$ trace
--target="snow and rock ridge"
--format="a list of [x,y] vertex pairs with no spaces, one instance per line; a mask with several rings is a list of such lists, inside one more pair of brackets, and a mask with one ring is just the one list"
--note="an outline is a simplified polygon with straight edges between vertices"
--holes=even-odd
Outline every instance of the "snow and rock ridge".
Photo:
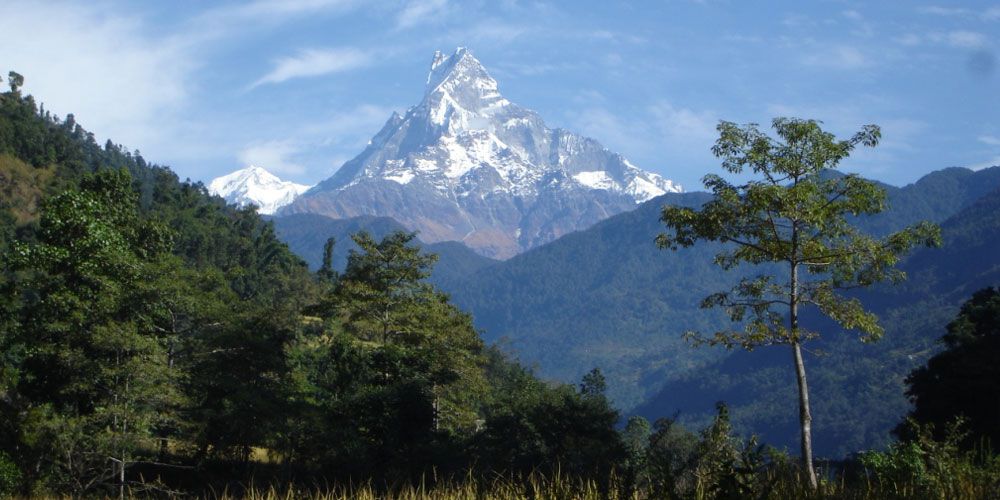
[[248,167],[214,179],[208,184],[209,193],[222,197],[228,202],[243,206],[252,204],[258,207],[258,212],[262,214],[273,214],[280,208],[288,204],[311,187],[304,185],[282,180],[261,167],[252,165]]
[[505,258],[594,223],[667,192],[681,192],[681,187],[657,174],[644,171],[596,141],[562,129],[549,129],[537,113],[504,99],[495,80],[467,48],[460,47],[450,55],[435,52],[421,102],[401,115],[394,113],[361,154],[344,164],[334,175],[284,209],[281,213],[314,212],[334,217],[350,217],[365,214],[391,216],[409,228],[420,231],[423,241],[459,240],[488,256]]

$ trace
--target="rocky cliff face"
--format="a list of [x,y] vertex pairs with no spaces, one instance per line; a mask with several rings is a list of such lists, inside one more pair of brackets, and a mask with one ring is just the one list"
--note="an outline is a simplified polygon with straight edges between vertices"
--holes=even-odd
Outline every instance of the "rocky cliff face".
[[594,140],[560,129],[549,129],[536,113],[510,102],[499,93],[497,83],[468,49],[460,48],[449,57],[436,52],[427,80],[424,99],[401,116],[395,112],[362,153],[342,166],[334,176],[316,186],[282,209],[281,213],[316,213],[336,218],[370,215],[388,216],[417,231],[424,242],[460,241],[486,256],[506,258],[592,224],[666,192],[679,192],[682,188],[656,174],[643,171],[618,154],[609,151]]

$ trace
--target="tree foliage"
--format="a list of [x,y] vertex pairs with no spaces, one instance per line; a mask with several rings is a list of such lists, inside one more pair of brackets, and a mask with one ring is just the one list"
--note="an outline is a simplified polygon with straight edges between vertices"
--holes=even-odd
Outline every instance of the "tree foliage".
[[[945,349],[928,360],[926,365],[913,371],[907,379],[907,393],[914,406],[909,417],[919,423],[937,429],[938,437],[943,439],[945,430],[957,418],[963,418],[968,432],[963,444],[967,448],[986,445],[996,448],[1000,442],[1000,371],[997,360],[1000,355],[1000,290],[989,287],[978,291],[962,306],[958,315],[947,327],[947,333],[940,339]],[[903,437],[912,438],[911,427],[903,423],[895,431]]]
[[[13,269],[24,276],[15,284],[15,292],[23,298],[10,344],[22,353],[16,361],[17,382],[13,386],[21,419],[20,432],[30,436],[25,450],[35,463],[31,470],[44,470],[76,494],[116,479],[143,441],[152,436],[160,414],[176,397],[160,333],[162,325],[154,312],[162,297],[156,286],[162,278],[157,261],[166,258],[171,238],[161,223],[139,220],[129,174],[123,171],[106,171],[84,178],[79,191],[68,191],[45,202],[36,243],[14,245]],[[55,455],[46,449],[61,450]]]
[[[768,268],[774,272],[745,278],[730,290],[705,297],[702,307],[723,307],[735,323],[745,325],[742,331],[723,330],[704,340],[710,344],[751,349],[760,346],[797,343],[815,336],[816,332],[785,323],[785,316],[792,305],[814,306],[846,328],[860,331],[864,340],[876,340],[883,332],[875,317],[864,309],[859,301],[844,294],[844,290],[905,279],[905,274],[894,267],[905,253],[916,245],[937,245],[940,231],[932,224],[922,222],[879,239],[863,233],[851,224],[851,217],[876,214],[886,209],[886,192],[875,183],[855,174],[841,175],[834,171],[857,145],[875,146],[881,136],[878,127],[869,125],[848,140],[837,140],[812,120],[777,118],[773,124],[779,139],[769,137],[753,124],[743,127],[724,121],[718,126],[720,136],[712,150],[729,174],[753,173],[757,178],[735,185],[712,173],[703,179],[714,198],[700,208],[665,206],[660,217],[670,231],[657,236],[657,245],[668,250],[691,246],[700,239],[731,244],[728,250],[716,254],[715,262],[724,269],[732,269],[741,264],[784,264],[784,268]],[[784,274],[797,268],[805,271],[794,283]]]

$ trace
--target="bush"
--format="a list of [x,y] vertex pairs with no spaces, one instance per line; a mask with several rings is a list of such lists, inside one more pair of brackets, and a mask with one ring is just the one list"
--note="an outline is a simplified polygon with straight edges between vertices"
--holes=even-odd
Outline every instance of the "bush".
[[19,487],[21,480],[21,474],[19,468],[9,456],[4,452],[0,450],[0,497],[10,495]]
[[861,454],[859,460],[874,488],[886,495],[901,496],[916,496],[934,498],[979,498],[978,491],[1000,491],[1000,458],[982,450],[978,452],[963,450],[961,445],[968,433],[963,430],[965,423],[961,418],[955,420],[944,429],[942,439],[936,439],[934,426],[920,424],[913,420],[908,421],[910,440],[894,444],[885,452],[874,451]]
[[672,419],[661,419],[657,421],[655,430],[650,437],[646,460],[651,494],[656,498],[684,499],[689,498],[737,498],[746,499],[767,498],[773,490],[775,479],[769,471],[775,464],[785,462],[781,455],[760,445],[755,435],[745,441],[735,436],[730,422],[729,411],[725,404],[717,403],[717,415],[711,425],[702,431],[699,438],[679,426]]

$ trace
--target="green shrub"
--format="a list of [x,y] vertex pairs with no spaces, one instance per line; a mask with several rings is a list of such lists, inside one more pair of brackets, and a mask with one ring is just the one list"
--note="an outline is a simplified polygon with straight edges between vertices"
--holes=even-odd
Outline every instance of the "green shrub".
[[968,434],[963,430],[965,424],[962,419],[955,419],[944,431],[942,439],[935,439],[934,426],[920,424],[912,420],[908,421],[910,440],[894,444],[885,452],[873,451],[862,454],[859,460],[874,488],[886,495],[931,498],[979,498],[978,491],[1000,491],[1000,458],[989,453],[963,450],[961,444]]
[[19,487],[21,479],[21,474],[19,468],[9,456],[4,452],[0,450],[0,496],[4,496],[12,494]]

